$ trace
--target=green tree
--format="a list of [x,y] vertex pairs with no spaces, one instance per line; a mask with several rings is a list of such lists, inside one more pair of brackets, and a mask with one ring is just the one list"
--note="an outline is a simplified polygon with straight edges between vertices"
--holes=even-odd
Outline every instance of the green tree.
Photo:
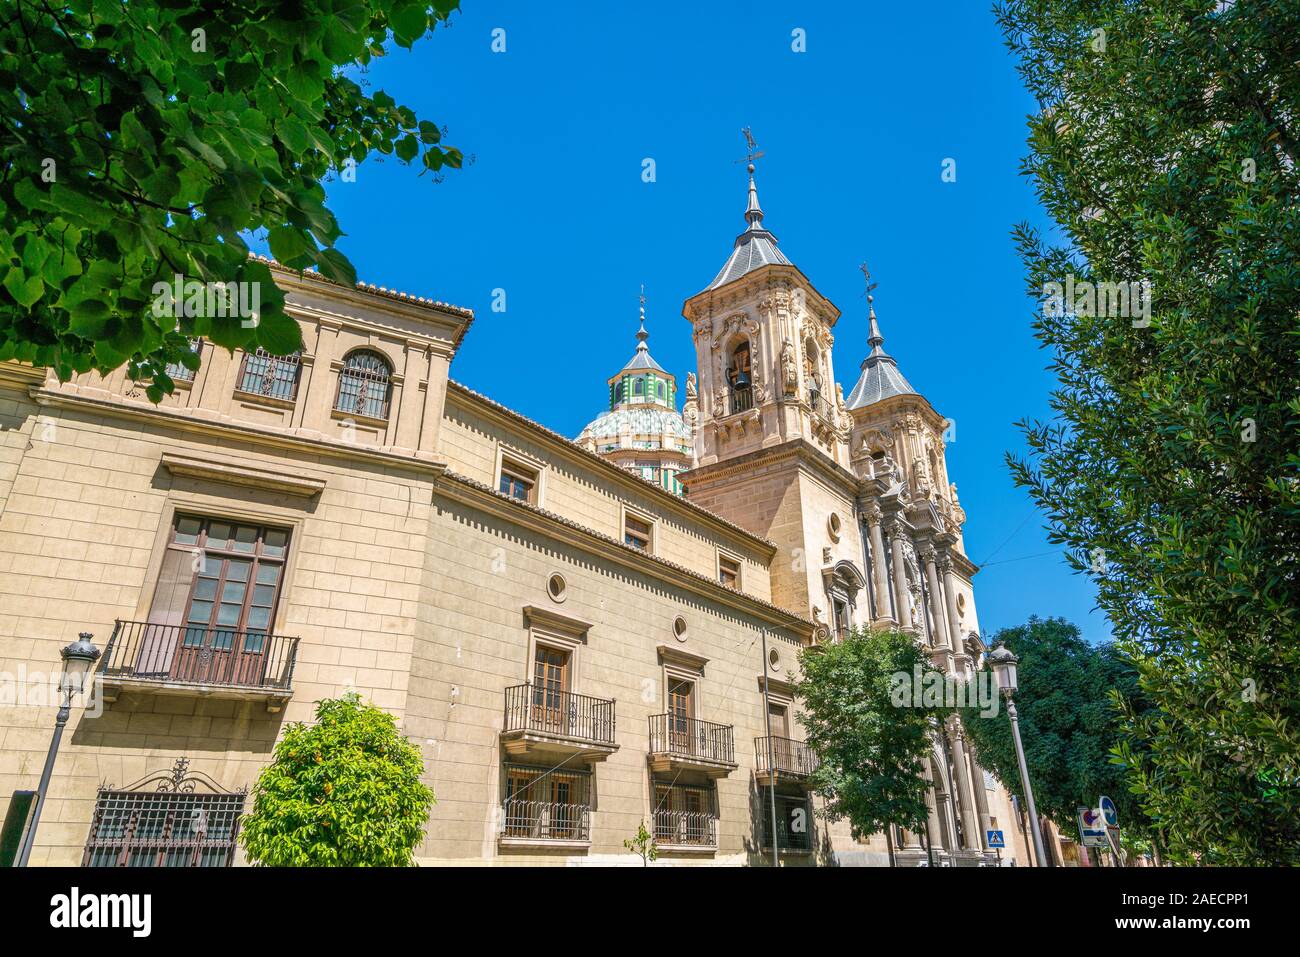
[[315,725],[288,724],[270,765],[263,770],[253,790],[253,810],[243,820],[239,839],[254,862],[267,866],[410,866],[415,847],[421,842],[434,793],[420,781],[424,765],[418,748],[399,733],[393,716],[351,694],[318,702]]
[[[1115,799],[1123,828],[1146,834],[1147,822],[1129,788],[1124,769],[1114,764],[1110,753],[1119,740],[1121,716],[1111,697],[1116,691],[1140,711],[1145,709],[1136,671],[1111,643],[1092,647],[1073,624],[1061,618],[1041,619],[1034,615],[1025,625],[999,630],[992,640],[1006,643],[1019,659],[1016,701],[1023,746],[1038,811],[1053,820],[1067,835],[1076,829],[1076,807],[1093,807],[1102,793]],[[961,708],[963,726],[983,766],[994,774],[1024,801],[1014,744],[1005,709],[991,715],[974,706]]]
[[902,631],[860,629],[839,642],[806,649],[799,655],[803,673],[795,688],[802,702],[802,719],[808,743],[821,760],[812,778],[813,789],[825,799],[825,814],[832,820],[848,820],[855,837],[867,837],[893,825],[923,831],[927,816],[925,766],[931,752],[936,719],[941,722],[948,712],[941,704],[911,696],[918,675],[921,689],[944,691],[943,674],[932,667],[914,637]]
[[[1034,326],[1060,382],[1051,399],[1057,421],[1023,423],[1031,455],[1010,461],[1015,476],[1048,515],[1052,541],[1067,545],[1074,568],[1092,576],[1121,650],[1133,660],[1153,711],[1127,714],[1117,756],[1129,768],[1131,785],[1174,859],[1227,864],[1300,864],[1300,327],[1300,70],[1300,4],[1255,0],[1003,0],[996,13],[1039,111],[1032,117],[1025,171],[1061,232],[1052,244],[1023,224],[1016,232],[1032,295],[1048,300]],[[1107,315],[1081,298],[1052,304],[1071,273],[1076,282],[1149,282],[1150,316]]]
[[[52,367],[62,379],[92,369],[107,373],[125,363],[155,402],[172,389],[168,363],[198,367],[186,337],[201,336],[229,349],[260,346],[280,355],[301,348],[301,337],[265,264],[250,258],[245,236],[265,229],[271,253],[281,263],[352,284],[355,270],[335,245],[342,231],[325,204],[321,180],[333,172],[347,176],[374,149],[432,172],[462,164],[460,151],[440,145],[441,130],[379,90],[370,95],[341,68],[362,66],[383,53],[387,39],[408,48],[459,5],[457,0],[304,0],[288,5],[269,0],[212,3],[205,0],[65,0],[14,0],[0,19],[0,357]],[[173,288],[177,277],[196,283],[242,283],[248,301],[259,284],[257,319],[228,308],[175,317],[156,308],[161,283]]]
[[642,859],[643,867],[658,859],[658,848],[654,836],[647,828],[645,822],[641,820],[637,833],[634,838],[624,840],[623,844],[626,849],[636,854]]

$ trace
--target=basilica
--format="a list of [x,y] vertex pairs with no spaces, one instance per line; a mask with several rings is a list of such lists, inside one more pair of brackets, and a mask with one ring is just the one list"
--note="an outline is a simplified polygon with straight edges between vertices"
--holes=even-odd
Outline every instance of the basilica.
[[[426,781],[437,795],[416,860],[425,865],[640,865],[625,844],[645,826],[656,844],[659,865],[1029,865],[1019,808],[970,751],[956,719],[934,733],[925,831],[858,836],[823,816],[808,781],[819,759],[802,739],[797,695],[798,653],[861,628],[901,627],[913,633],[937,666],[958,677],[982,667],[983,647],[962,531],[966,518],[945,465],[946,421],[906,378],[886,347],[871,295],[861,373],[847,393],[832,375],[838,310],[787,257],[764,221],[751,162],[743,227],[720,270],[681,309],[693,342],[696,368],[680,378],[652,358],[643,307],[633,356],[608,379],[607,407],[573,440],[456,381],[453,366],[474,316],[461,307],[364,283],[348,287],[269,263],[306,343],[295,356],[223,351],[196,339],[199,370],[175,369],[176,392],[155,406],[125,372],[60,381],[48,370],[0,362],[0,663],[15,700],[0,713],[0,806],[7,832],[23,830],[54,718],[33,677],[58,671],[61,648],[84,632],[100,651],[93,688],[76,704],[31,844],[31,863],[97,866],[220,866],[245,864],[238,821],[287,721],[311,721],[315,701],[353,690],[391,712],[424,756]],[[1004,832],[1006,849],[989,847],[988,831]]]

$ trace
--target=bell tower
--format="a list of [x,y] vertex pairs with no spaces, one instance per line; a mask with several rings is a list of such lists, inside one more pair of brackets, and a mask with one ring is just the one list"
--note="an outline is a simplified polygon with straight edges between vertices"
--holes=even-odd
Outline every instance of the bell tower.
[[831,354],[838,311],[784,255],[774,234],[764,226],[754,176],[754,160],[761,157],[750,138],[748,198],[745,214],[746,228],[737,236],[730,257],[706,289],[686,301],[683,315],[692,322],[699,374],[699,424],[696,455],[703,466],[800,438],[838,465],[847,466],[851,421],[840,389],[834,384]]
[[681,477],[689,498],[777,544],[781,552],[772,564],[773,601],[810,616],[829,633],[869,621],[865,600],[859,599],[863,555],[854,512],[856,478],[849,469],[853,421],[832,371],[833,328],[841,313],[780,250],[777,238],[765,225],[755,181],[755,161],[763,156],[746,128],[748,188],[744,227],[724,265],[705,289],[685,301],[682,314],[692,324],[698,371],[696,468]]

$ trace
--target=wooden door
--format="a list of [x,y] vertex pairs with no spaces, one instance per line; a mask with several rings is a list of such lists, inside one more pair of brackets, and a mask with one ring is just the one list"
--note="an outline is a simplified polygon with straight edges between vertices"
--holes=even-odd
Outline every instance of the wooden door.
[[570,654],[564,650],[538,644],[535,653],[534,680],[533,696],[534,718],[540,729],[559,734],[571,734],[567,703]]
[[670,750],[674,753],[690,754],[694,753],[691,729],[693,713],[693,682],[681,679],[670,679],[668,689],[668,717]]

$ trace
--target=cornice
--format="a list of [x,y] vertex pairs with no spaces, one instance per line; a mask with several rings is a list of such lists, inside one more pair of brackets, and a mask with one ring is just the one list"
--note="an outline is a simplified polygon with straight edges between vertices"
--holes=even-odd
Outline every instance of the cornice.
[[777,445],[758,449],[726,461],[698,467],[679,475],[680,481],[689,488],[692,482],[702,479],[710,483],[752,473],[760,465],[772,464],[785,459],[797,459],[822,476],[852,502],[856,500],[859,487],[859,479],[853,473],[826,457],[824,453],[803,438],[796,438]]
[[[473,403],[480,413],[501,423],[525,428],[552,450],[572,463],[601,471],[618,486],[626,490],[647,493],[663,508],[679,517],[695,519],[734,540],[739,538],[769,558],[776,554],[777,545],[704,508],[668,491],[657,484],[625,469],[541,424],[454,380],[448,379],[448,391]],[[642,451],[642,455],[655,454],[658,450]]]
[[179,431],[218,439],[243,441],[262,448],[294,452],[326,459],[367,462],[389,468],[424,474],[425,478],[433,479],[445,470],[447,462],[414,454],[404,454],[357,445],[286,433],[253,424],[198,418],[183,411],[132,403],[123,400],[41,387],[29,389],[29,395],[39,406],[82,410],[128,420],[143,419],[159,423]]
[[437,490],[449,498],[490,513],[630,569],[644,573],[800,635],[810,641],[815,624],[794,613],[755,596],[728,588],[717,581],[662,557],[652,555],[556,514],[503,494],[475,480],[451,471],[444,471],[438,478]]
[[47,373],[45,367],[37,367],[15,361],[10,359],[9,361],[0,362],[0,383],[18,386],[25,389],[40,385],[45,381]]
[[[816,301],[814,305],[825,313],[825,324],[829,328],[834,326],[841,314],[839,309],[821,293],[799,267],[792,264],[771,263],[763,266],[727,284],[714,289],[706,289],[684,300],[682,311],[683,317],[694,323],[715,308],[724,310],[765,288],[775,279],[785,279],[806,286]],[[705,314],[695,312],[700,307],[705,307]]]
[[160,462],[172,475],[198,478],[208,481],[267,490],[307,498],[320,494],[326,486],[326,480],[317,477],[291,475],[280,469],[267,468],[262,465],[222,456],[196,456],[164,451]]

